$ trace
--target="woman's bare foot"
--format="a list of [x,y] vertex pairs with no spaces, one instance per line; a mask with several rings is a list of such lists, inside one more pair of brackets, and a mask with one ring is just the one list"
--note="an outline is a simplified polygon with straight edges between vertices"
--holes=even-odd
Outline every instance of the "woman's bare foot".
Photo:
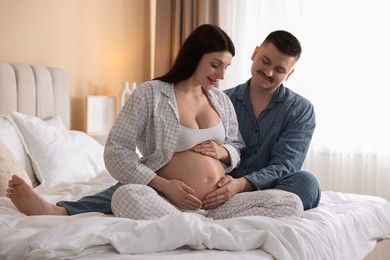
[[6,196],[11,199],[16,208],[21,212],[29,216],[34,215],[68,215],[67,211],[62,207],[52,204],[48,203],[45,199],[35,192],[23,179],[16,175],[13,175],[11,179],[8,183],[8,187]]

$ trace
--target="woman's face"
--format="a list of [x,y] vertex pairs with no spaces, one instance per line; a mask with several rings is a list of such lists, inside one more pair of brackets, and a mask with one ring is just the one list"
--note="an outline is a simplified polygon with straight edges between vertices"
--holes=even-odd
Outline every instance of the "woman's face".
[[197,67],[192,77],[194,80],[206,90],[212,89],[217,84],[218,80],[224,79],[224,73],[227,68],[231,63],[233,57],[231,53],[227,51],[223,51],[221,52],[213,52],[205,54],[203,56],[199,62]]

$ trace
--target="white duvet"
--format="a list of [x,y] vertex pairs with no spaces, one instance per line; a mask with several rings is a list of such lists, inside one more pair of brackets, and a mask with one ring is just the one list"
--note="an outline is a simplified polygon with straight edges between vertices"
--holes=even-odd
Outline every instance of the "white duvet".
[[[18,212],[8,198],[0,198],[0,259],[153,259],[222,259],[297,259],[301,260],[330,259],[363,259],[374,247],[377,239],[390,237],[390,202],[377,197],[331,192],[327,191],[322,193],[322,199],[319,207],[305,212],[302,218],[290,217],[276,219],[254,216],[214,221],[195,214],[187,213],[180,216],[168,216],[155,221],[138,221],[110,216],[99,213],[89,213],[72,216],[36,216],[28,217]],[[99,175],[89,182],[57,185],[47,190],[35,189],[52,203],[62,199],[74,200],[85,195],[93,194],[116,182],[103,170]]]

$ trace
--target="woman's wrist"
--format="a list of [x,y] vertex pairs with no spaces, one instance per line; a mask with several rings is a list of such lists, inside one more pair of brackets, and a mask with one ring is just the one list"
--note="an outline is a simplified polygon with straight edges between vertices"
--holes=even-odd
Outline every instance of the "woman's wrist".
[[224,146],[220,146],[221,154],[222,155],[220,159],[218,159],[226,165],[230,165],[231,161],[230,159],[230,155],[227,150]]
[[157,175],[156,176],[156,177],[151,180],[148,185],[149,186],[159,192],[164,193],[164,186],[165,188],[168,181],[168,180],[164,178]]

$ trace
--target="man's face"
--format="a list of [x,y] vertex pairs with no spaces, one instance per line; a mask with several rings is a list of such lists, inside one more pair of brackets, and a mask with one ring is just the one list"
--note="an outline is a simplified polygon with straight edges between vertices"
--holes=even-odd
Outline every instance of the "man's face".
[[271,43],[267,43],[256,47],[253,54],[251,58],[253,62],[251,70],[252,77],[251,84],[252,85],[257,88],[261,88],[262,90],[267,91],[273,92],[286,80],[287,80],[294,70],[293,68],[296,62],[296,58],[286,55],[282,53]]

